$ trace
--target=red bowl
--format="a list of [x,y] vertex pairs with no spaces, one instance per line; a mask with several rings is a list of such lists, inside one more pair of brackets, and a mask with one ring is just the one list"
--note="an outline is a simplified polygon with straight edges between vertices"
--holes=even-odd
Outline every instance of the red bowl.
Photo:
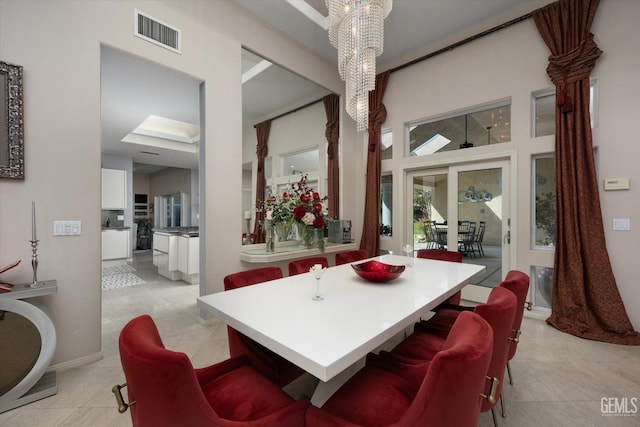
[[405,265],[390,265],[375,260],[371,260],[361,263],[355,264],[351,264],[352,267],[359,276],[367,280],[375,282],[387,282],[396,279],[405,269]]

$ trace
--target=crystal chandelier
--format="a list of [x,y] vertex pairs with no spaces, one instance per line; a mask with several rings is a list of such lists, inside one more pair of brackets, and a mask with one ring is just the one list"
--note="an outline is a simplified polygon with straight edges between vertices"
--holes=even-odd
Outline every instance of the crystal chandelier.
[[392,0],[325,0],[329,13],[329,38],[331,43],[338,51],[338,67],[340,78],[346,83],[346,111],[356,121],[358,132],[367,129],[369,108],[368,101],[368,93],[375,89],[376,65],[376,59],[383,51],[384,20],[392,9]]

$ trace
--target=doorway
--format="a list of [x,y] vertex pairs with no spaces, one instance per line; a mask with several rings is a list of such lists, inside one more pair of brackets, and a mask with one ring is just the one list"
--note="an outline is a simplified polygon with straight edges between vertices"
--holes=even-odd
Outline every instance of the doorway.
[[202,120],[202,81],[195,77],[116,48],[102,45],[100,49],[101,117],[101,167],[123,172],[124,201],[117,211],[118,227],[129,234],[129,242],[123,241],[124,255],[119,255],[113,260],[121,269],[103,271],[103,301],[112,298],[114,292],[129,293],[144,290],[160,283],[179,288],[193,282],[182,281],[168,282],[157,275],[157,267],[152,258],[152,228],[161,227],[153,216],[162,206],[154,202],[154,196],[168,194],[181,196],[171,205],[172,223],[163,227],[188,225],[198,231],[201,203],[205,193],[200,191],[200,176],[203,171],[201,159],[204,143]]
[[486,270],[473,283],[463,289],[463,298],[470,301],[485,302],[492,287],[498,285],[510,267],[510,246],[511,232],[510,209],[509,162],[505,160],[468,163],[453,166],[428,168],[408,172],[407,176],[408,224],[405,240],[413,243],[414,251],[423,248],[457,251],[463,253],[463,262],[485,265]]

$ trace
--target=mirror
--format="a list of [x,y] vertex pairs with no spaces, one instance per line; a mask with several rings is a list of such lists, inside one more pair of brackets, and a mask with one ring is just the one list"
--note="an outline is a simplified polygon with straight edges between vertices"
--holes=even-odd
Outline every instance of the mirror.
[[24,175],[23,102],[23,67],[0,61],[0,177],[22,179]]
[[307,174],[310,181],[317,185],[316,190],[322,194],[327,193],[327,143],[325,132],[327,119],[322,98],[332,92],[281,67],[246,49],[242,49],[242,58],[243,164],[242,190],[243,194],[243,208],[238,217],[242,222],[243,233],[247,231],[246,214],[251,211],[251,231],[253,227],[255,214],[257,163],[256,147],[257,141],[255,125],[266,120],[272,120],[268,140],[268,154],[265,161],[266,196],[300,180],[301,174]]

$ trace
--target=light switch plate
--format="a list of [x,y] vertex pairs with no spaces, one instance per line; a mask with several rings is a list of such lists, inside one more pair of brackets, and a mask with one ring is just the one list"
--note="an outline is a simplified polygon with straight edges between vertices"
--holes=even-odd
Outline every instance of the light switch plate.
[[613,230],[630,230],[630,219],[626,219],[625,218],[621,219],[613,219]]
[[73,220],[75,221],[53,221],[53,236],[62,236],[81,235],[81,221]]

